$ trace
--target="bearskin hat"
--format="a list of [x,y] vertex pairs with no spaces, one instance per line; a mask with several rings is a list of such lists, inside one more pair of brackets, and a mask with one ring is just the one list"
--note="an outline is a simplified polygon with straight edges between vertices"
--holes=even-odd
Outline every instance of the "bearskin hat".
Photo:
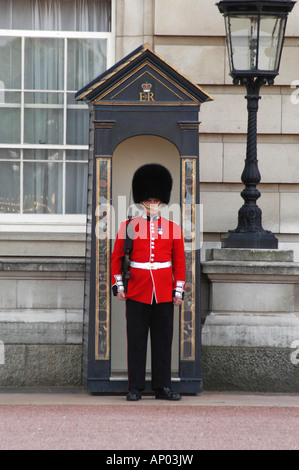
[[133,177],[132,183],[133,199],[136,204],[137,204],[150,198],[158,198],[163,204],[169,204],[172,187],[172,177],[168,169],[160,164],[154,163],[152,164],[146,164],[137,169]]

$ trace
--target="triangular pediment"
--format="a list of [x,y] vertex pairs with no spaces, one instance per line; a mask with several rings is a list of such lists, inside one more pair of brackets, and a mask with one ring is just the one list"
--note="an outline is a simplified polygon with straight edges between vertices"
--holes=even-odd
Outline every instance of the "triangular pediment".
[[144,45],[134,51],[83,88],[76,95],[76,100],[83,100],[97,104],[158,105],[197,104],[212,100],[213,98],[167,63],[159,56],[153,52],[148,45]]

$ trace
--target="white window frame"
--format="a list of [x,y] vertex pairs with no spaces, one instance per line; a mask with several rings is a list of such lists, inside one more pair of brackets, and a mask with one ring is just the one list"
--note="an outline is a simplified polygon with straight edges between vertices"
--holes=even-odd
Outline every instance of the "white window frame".
[[[86,214],[18,214],[0,213],[0,233],[7,232],[50,232],[85,233],[86,227]],[[72,39],[107,39],[107,69],[111,67],[115,62],[115,18],[116,0],[111,0],[111,32],[105,32],[53,31],[25,30],[16,30],[12,29],[0,30],[0,37],[45,38]],[[68,150],[89,150],[89,145],[66,145],[66,126],[64,125],[64,145],[36,144],[0,144],[0,149],[14,149],[22,151],[28,149],[32,150],[37,149],[47,150],[52,149],[65,151],[63,161],[56,162],[63,165],[63,172],[65,177],[65,173],[66,163],[70,161],[65,159],[65,152]],[[22,70],[21,109],[21,143],[24,139],[24,70]],[[30,162],[34,160],[24,160],[20,154],[20,160],[13,160],[21,163],[20,186],[21,201],[23,201],[23,162]],[[64,70],[65,77],[64,84],[64,90],[56,91],[52,93],[68,93],[72,90],[67,90],[67,83],[66,79],[67,67],[67,62],[65,59]],[[64,98],[64,104],[60,106],[64,111],[64,115],[66,118],[66,108],[70,109],[73,105],[67,105],[67,100]],[[26,92],[34,92],[51,93],[51,90],[26,90]],[[24,58],[24,39],[22,39],[22,54]],[[76,163],[87,164],[86,160],[82,161],[77,160]],[[11,104],[9,107],[15,107],[20,105]],[[65,204],[65,194],[63,194],[63,204]],[[8,161],[12,162],[12,160],[1,159],[1,161]],[[54,106],[59,109],[59,104]],[[24,61],[22,61],[22,67],[24,67]],[[65,184],[62,190],[65,191]],[[7,88],[7,92],[12,91]],[[51,104],[46,106],[50,108]],[[66,47],[67,41],[64,42]],[[34,107],[39,105],[31,105]]]

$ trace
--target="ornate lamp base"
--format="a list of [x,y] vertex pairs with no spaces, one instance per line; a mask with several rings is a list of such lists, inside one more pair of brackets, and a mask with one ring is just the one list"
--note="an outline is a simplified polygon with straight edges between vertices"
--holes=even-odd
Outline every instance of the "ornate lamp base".
[[278,240],[273,233],[265,231],[261,232],[247,232],[243,233],[231,231],[226,237],[222,238],[222,248],[241,248],[264,249],[278,249]]

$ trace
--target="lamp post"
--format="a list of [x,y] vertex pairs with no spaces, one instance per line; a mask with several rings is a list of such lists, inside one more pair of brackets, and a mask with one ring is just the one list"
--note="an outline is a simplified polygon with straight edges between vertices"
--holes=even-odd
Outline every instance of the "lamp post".
[[274,249],[278,247],[278,240],[271,232],[263,229],[262,224],[262,212],[256,202],[261,195],[256,186],[260,182],[261,176],[258,168],[257,151],[257,121],[258,103],[260,98],[260,88],[267,83],[273,85],[274,79],[278,74],[288,14],[296,2],[289,0],[223,0],[216,4],[224,17],[226,30],[226,39],[230,69],[230,74],[233,79],[233,84],[246,86],[246,93],[248,115],[247,146],[245,165],[241,178],[246,188],[240,193],[245,202],[239,211],[237,228],[229,232],[226,238],[222,239],[222,246],[228,248],[270,248]]

